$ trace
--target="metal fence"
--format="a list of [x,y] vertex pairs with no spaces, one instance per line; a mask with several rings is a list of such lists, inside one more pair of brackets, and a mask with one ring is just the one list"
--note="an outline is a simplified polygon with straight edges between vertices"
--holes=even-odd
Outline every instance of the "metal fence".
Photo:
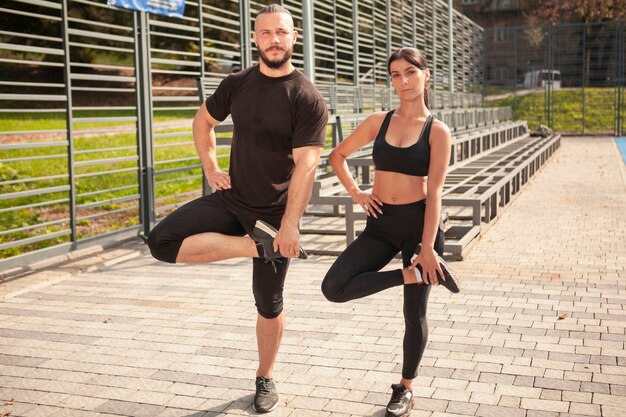
[[[90,244],[107,242],[148,233],[154,222],[178,206],[202,194],[202,173],[191,138],[190,121],[198,106],[197,77],[213,80],[215,85],[228,74],[254,63],[254,50],[250,35],[256,9],[271,1],[188,0],[184,17],[179,19],[107,8],[105,0],[5,0],[0,8],[0,270],[20,266]],[[434,79],[432,96],[436,106],[480,105],[482,85],[482,29],[438,0],[407,1],[393,0],[316,0],[311,22],[303,22],[303,2],[283,1],[293,14],[301,36],[294,52],[294,63],[310,74],[329,101],[335,100],[335,112],[367,111],[394,105],[384,65],[390,50],[402,46],[418,46],[429,56]],[[314,64],[308,68],[303,49],[304,26],[313,27]],[[228,164],[228,127],[219,135],[219,161],[225,169]]]
[[485,94],[488,105],[512,107],[516,118],[526,119],[532,128],[545,124],[560,132],[574,134],[599,134],[624,135],[626,128],[624,124],[625,102],[624,98],[626,29],[624,22],[602,22],[586,24],[565,24],[553,26],[539,26],[490,29],[485,31]]

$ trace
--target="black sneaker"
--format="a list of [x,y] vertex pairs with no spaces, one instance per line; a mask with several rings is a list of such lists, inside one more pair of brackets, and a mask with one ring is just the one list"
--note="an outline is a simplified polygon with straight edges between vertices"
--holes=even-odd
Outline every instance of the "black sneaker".
[[[275,261],[284,257],[280,253],[274,250],[273,245],[274,239],[278,231],[275,227],[261,220],[257,220],[254,228],[250,234],[250,237],[256,242],[257,246],[261,246],[263,250],[263,256],[266,261]],[[309,258],[307,254],[301,246],[300,250],[299,259],[305,259]]]
[[255,386],[256,384],[256,392],[254,397],[253,406],[255,412],[260,413],[266,413],[275,409],[278,402],[278,392],[272,378],[260,377],[256,377]]
[[441,278],[440,274],[437,273],[438,282],[453,293],[458,293],[460,291],[456,282],[458,280],[458,276],[455,272],[444,260],[444,259],[437,255],[438,260],[441,268],[444,274],[445,280]]
[[387,406],[385,417],[402,417],[410,415],[414,401],[412,392],[407,389],[403,384],[392,384],[392,396]]
[[[460,291],[458,286],[456,282],[458,280],[458,276],[450,266],[445,262],[443,258],[436,254],[437,259],[444,274],[445,279],[442,278],[438,271],[437,274],[437,279],[439,284],[443,286],[453,293],[459,293]],[[422,269],[420,263],[416,267],[416,275],[419,283],[423,283],[423,274]],[[411,258],[411,262],[415,259],[416,255]],[[417,252],[419,254],[419,246]]]

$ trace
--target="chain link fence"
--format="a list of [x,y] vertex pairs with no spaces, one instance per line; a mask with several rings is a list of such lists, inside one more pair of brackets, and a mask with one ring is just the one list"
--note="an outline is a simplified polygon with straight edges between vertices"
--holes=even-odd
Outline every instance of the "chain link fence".
[[494,106],[511,105],[515,118],[528,120],[531,129],[544,124],[557,131],[570,134],[597,134],[624,135],[624,99],[625,27],[624,22],[603,22],[587,24],[565,24],[553,26],[534,26],[491,29],[485,30],[485,99],[487,104]]

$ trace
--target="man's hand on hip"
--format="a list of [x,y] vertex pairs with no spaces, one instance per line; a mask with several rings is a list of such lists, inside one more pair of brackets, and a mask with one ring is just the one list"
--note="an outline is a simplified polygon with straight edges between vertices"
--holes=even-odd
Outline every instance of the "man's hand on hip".
[[207,179],[207,183],[213,188],[219,190],[230,189],[231,187],[230,176],[226,173],[220,170],[214,171],[205,173]]

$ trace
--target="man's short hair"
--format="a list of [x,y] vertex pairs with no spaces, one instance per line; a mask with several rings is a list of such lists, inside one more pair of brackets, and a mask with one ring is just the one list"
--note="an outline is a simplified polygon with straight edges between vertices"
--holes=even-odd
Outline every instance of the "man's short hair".
[[271,4],[266,6],[265,6],[258,11],[256,17],[260,16],[261,14],[272,13],[285,13],[291,16],[292,16],[291,12],[286,8],[278,4]]

